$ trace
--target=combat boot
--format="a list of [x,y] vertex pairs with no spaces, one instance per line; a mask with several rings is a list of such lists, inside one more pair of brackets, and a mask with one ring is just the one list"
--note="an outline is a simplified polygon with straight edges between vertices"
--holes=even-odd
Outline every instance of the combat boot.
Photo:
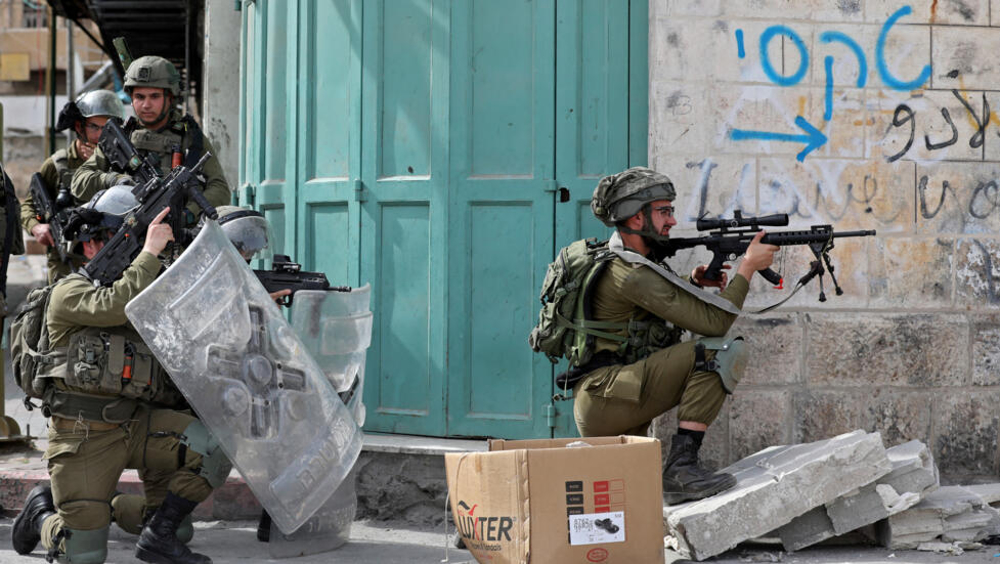
[[42,525],[46,518],[55,513],[55,509],[50,486],[46,485],[38,485],[29,492],[22,510],[15,519],[13,523],[11,538],[13,547],[18,554],[25,555],[31,553],[40,541]]
[[673,505],[688,501],[701,499],[727,490],[736,484],[735,476],[727,473],[715,473],[703,467],[698,460],[699,445],[694,438],[688,435],[678,434],[673,437],[670,451],[662,479],[664,500],[667,505]]
[[269,542],[271,526],[271,518],[267,511],[263,509],[259,520],[256,534],[259,542]]
[[136,546],[135,556],[141,560],[157,564],[211,564],[212,560],[207,556],[193,552],[177,538],[177,530],[183,519],[193,511],[198,502],[185,499],[170,492],[143,529]]

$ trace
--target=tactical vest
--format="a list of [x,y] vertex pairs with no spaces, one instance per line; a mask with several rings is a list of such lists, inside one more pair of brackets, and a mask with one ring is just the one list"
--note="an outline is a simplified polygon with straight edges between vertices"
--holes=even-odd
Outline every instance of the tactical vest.
[[130,139],[135,147],[166,175],[170,173],[173,154],[175,151],[188,154],[183,164],[191,168],[201,156],[204,145],[203,132],[191,116],[184,116],[162,131],[153,131],[139,127],[138,123],[131,118],[126,126],[126,131],[131,130]]

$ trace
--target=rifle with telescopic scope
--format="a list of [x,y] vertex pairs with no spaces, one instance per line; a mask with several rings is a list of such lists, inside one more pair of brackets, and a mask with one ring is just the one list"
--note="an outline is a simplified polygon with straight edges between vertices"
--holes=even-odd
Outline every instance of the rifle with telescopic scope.
[[[712,231],[709,235],[687,238],[671,238],[664,244],[661,255],[667,257],[674,256],[678,250],[703,246],[714,254],[703,276],[708,280],[721,280],[723,264],[734,260],[745,252],[754,238],[763,226],[787,226],[789,221],[787,213],[756,217],[744,217],[741,210],[735,210],[733,218],[702,218],[696,222],[697,231]],[[797,282],[796,291],[817,276],[821,277],[819,301],[826,301],[823,285],[823,274],[829,273],[837,295],[844,294],[834,274],[834,268],[828,252],[834,248],[834,241],[838,238],[876,236],[876,230],[835,231],[832,225],[813,225],[807,230],[783,231],[768,231],[761,240],[761,243],[779,246],[808,245],[816,260],[811,262],[809,271]],[[758,271],[767,281],[779,286],[782,282],[781,275],[769,268]]]

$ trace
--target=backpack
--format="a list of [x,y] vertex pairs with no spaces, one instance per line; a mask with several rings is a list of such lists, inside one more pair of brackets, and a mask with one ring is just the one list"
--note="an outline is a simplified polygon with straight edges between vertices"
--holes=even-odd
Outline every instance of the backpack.
[[616,255],[608,249],[607,242],[598,242],[594,237],[577,241],[560,250],[556,260],[549,264],[540,295],[541,309],[537,325],[532,329],[528,341],[534,352],[544,352],[551,362],[556,363],[562,358],[566,358],[573,367],[581,366],[589,362],[593,354],[594,338],[598,336],[622,343],[628,341],[626,337],[605,331],[628,328],[627,323],[599,322],[590,320],[590,295],[594,281],[598,280],[604,269]]
[[44,381],[38,379],[39,386],[35,387],[36,375],[41,365],[52,361],[46,354],[49,348],[49,339],[45,315],[54,283],[44,287],[35,289],[30,292],[21,306],[10,326],[9,339],[14,380],[27,396],[25,400],[26,405],[30,405],[28,399],[33,398],[41,399],[44,391]]

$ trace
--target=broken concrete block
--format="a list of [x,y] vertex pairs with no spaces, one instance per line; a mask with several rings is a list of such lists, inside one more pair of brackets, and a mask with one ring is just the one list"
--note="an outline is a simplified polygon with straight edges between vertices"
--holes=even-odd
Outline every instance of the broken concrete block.
[[988,504],[993,505],[1000,502],[1000,483],[991,483],[987,484],[968,485],[962,487],[978,495]]
[[914,506],[925,496],[938,486],[939,478],[931,451],[921,441],[911,441],[886,450],[886,454],[892,466],[892,471],[874,482],[814,509],[786,524],[775,532],[786,550],[794,551],[876,522]]
[[979,496],[962,486],[950,486],[937,489],[912,508],[892,516],[878,524],[876,528],[877,540],[882,544],[893,549],[913,549],[924,543],[940,542],[951,543],[973,543],[1000,533],[1000,512],[990,506]]
[[723,552],[746,540],[765,535],[815,507],[820,506],[863,486],[890,472],[892,468],[878,433],[854,432],[812,443],[767,448],[723,470],[734,475],[739,482],[730,490],[702,500],[664,508],[664,518],[669,535],[676,537],[676,545],[681,556],[701,560]]

